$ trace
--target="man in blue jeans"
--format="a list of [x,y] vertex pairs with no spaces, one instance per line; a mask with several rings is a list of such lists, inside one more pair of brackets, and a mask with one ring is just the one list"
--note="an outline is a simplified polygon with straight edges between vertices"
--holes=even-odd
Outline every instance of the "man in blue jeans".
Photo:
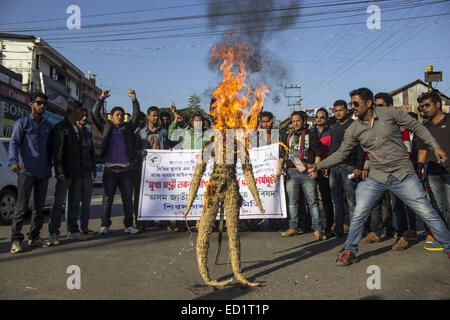
[[44,216],[43,209],[45,202],[48,184],[48,180],[51,175],[51,152],[49,140],[51,129],[51,124],[46,120],[43,117],[47,104],[47,96],[39,92],[32,95],[30,104],[31,108],[31,112],[28,116],[18,119],[14,125],[8,150],[9,166],[13,172],[18,174],[18,190],[16,208],[12,223],[12,234],[11,238],[12,244],[10,252],[14,254],[24,251],[21,243],[25,236],[21,232],[24,222],[30,198],[32,188],[34,188],[34,209],[32,214],[28,245],[32,247],[43,247],[49,245],[41,239],[39,235],[44,222]]
[[356,255],[361,238],[365,222],[376,202],[386,190],[390,190],[422,218],[424,222],[428,225],[436,239],[442,246],[450,259],[450,233],[445,224],[436,211],[429,202],[411,163],[407,150],[402,141],[400,126],[414,133],[428,146],[432,148],[438,161],[447,162],[447,156],[427,129],[419,122],[402,111],[392,108],[380,108],[374,109],[373,94],[368,88],[361,88],[350,92],[354,114],[359,118],[346,131],[343,142],[338,150],[326,159],[314,165],[310,165],[308,171],[312,173],[324,168],[328,168],[341,163],[358,143],[369,156],[371,161],[371,168],[368,178],[359,184],[356,193],[356,205],[345,247],[344,253],[336,260],[336,264],[342,266],[350,265],[357,260]]
[[294,111],[291,116],[293,129],[289,134],[287,138],[286,143],[289,149],[288,155],[281,149],[279,168],[277,172],[278,177],[281,173],[281,169],[286,159],[286,192],[288,205],[289,221],[289,229],[281,234],[284,237],[292,236],[296,234],[298,225],[298,213],[300,188],[302,188],[306,198],[312,219],[312,226],[314,231],[314,235],[317,240],[322,239],[326,239],[326,235],[322,235],[322,225],[317,192],[316,172],[308,174],[306,167],[300,169],[295,163],[296,159],[305,164],[310,164],[319,162],[322,149],[320,141],[318,137],[306,127],[306,115],[300,111]]
[[[342,237],[344,234],[343,221],[344,223],[344,202],[343,195],[345,195],[347,201],[349,220],[351,220],[356,203],[355,198],[355,192],[357,185],[358,178],[361,174],[364,164],[365,153],[358,144],[352,149],[350,153],[344,161],[336,166],[331,168],[329,173],[330,179],[329,181],[334,211],[334,215],[335,227],[334,231],[337,237]],[[350,118],[347,103],[343,100],[337,100],[334,104],[334,113],[336,118],[336,122],[330,129],[331,142],[329,155],[335,153],[339,148],[343,140],[345,132],[350,125],[355,121]],[[328,169],[325,169],[325,174],[328,175]],[[353,173],[353,179],[348,177]]]
[[[448,229],[450,226],[450,163],[440,163],[432,153],[428,151],[423,141],[419,140],[417,146],[418,150],[418,165],[421,171],[427,159],[426,182],[432,205],[439,213],[446,223]],[[450,115],[442,112],[442,100],[438,93],[434,92],[426,92],[419,98],[421,106],[425,115],[430,119],[424,125],[429,131],[446,153],[450,153]],[[435,251],[443,251],[442,246],[435,240],[433,235],[429,235],[428,243],[425,244],[425,249]]]

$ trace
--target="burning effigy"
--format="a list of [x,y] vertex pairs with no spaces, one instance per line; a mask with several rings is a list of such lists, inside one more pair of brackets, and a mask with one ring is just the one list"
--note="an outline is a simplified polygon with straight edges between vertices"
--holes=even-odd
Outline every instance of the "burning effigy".
[[221,223],[225,214],[231,262],[234,277],[242,284],[246,286],[259,286],[257,282],[249,282],[244,276],[241,271],[239,228],[239,216],[242,200],[236,175],[236,164],[239,159],[249,189],[260,211],[264,212],[254,178],[248,150],[249,146],[248,132],[256,129],[258,115],[262,110],[263,102],[269,90],[268,86],[262,85],[255,89],[245,82],[246,77],[245,62],[251,57],[252,53],[250,49],[242,44],[228,41],[215,46],[212,50],[211,60],[224,60],[219,69],[223,72],[223,79],[219,86],[214,90],[210,114],[213,120],[215,133],[211,139],[203,148],[190,185],[187,207],[185,217],[188,213],[194,201],[209,158],[214,158],[213,170],[207,185],[204,204],[198,230],[198,235],[196,245],[196,253],[199,270],[204,282],[208,285],[216,287],[223,287],[230,283],[234,278],[223,281],[211,280],[209,273],[207,259],[210,239],[217,215],[221,212]]

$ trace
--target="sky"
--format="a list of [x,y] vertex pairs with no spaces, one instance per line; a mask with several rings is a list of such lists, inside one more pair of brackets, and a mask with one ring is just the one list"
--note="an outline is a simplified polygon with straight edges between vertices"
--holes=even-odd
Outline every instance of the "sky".
[[[443,81],[434,86],[445,94],[450,96],[450,82],[448,78],[450,70],[450,0],[337,1],[317,0],[298,1],[294,0],[221,0],[224,12],[233,13],[232,17],[208,15],[215,0],[137,1],[73,1],[60,0],[48,1],[0,0],[0,32],[33,35],[45,40],[87,75],[89,70],[98,75],[97,84],[100,88],[111,90],[108,107],[119,105],[131,112],[131,104],[127,94],[128,88],[135,89],[143,111],[150,106],[167,107],[174,101],[179,109],[187,107],[189,97],[194,94],[200,96],[202,108],[206,110],[209,106],[212,90],[218,86],[222,76],[218,66],[210,62],[211,47],[223,41],[225,32],[244,32],[246,22],[249,3],[259,3],[273,19],[252,29],[252,36],[265,29],[264,34],[257,37],[262,56],[262,72],[249,73],[249,81],[255,84],[268,84],[271,90],[264,104],[264,110],[272,112],[277,120],[283,120],[297,107],[289,106],[296,98],[287,99],[285,95],[298,96],[298,89],[285,90],[285,86],[300,86],[301,109],[311,109],[326,106],[331,107],[334,101],[341,99],[349,101],[349,91],[361,87],[370,88],[374,93],[391,91],[418,79],[424,80],[425,66],[433,65],[435,71],[443,71]],[[71,14],[66,12],[70,5],[77,5],[80,9],[81,29],[68,30],[67,21]],[[370,30],[366,22],[373,15],[366,10],[371,4],[380,7],[380,28]],[[237,14],[244,19],[242,23],[228,22]],[[279,21],[286,22],[286,26],[278,29]],[[279,18],[284,13],[290,20]]]

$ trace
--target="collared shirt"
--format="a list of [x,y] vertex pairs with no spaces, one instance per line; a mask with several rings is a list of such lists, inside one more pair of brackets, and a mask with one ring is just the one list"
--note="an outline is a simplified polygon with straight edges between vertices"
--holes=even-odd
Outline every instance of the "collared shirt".
[[9,166],[11,167],[16,164],[20,163],[23,167],[22,172],[23,172],[29,175],[41,178],[50,176],[51,172],[51,151],[49,145],[49,138],[52,127],[48,121],[43,119],[39,122],[37,122],[32,114],[28,115],[28,116],[18,119],[14,125],[9,146]]
[[[330,129],[331,133],[330,151],[329,156],[338,150],[343,140],[345,132],[348,128],[355,120],[350,118],[343,124],[336,122]],[[348,165],[355,167],[357,169],[362,170],[364,166],[365,158],[365,153],[358,144],[357,146],[353,148],[349,155],[342,163]]]
[[371,162],[370,167],[369,176],[381,183],[386,183],[391,174],[400,181],[410,174],[414,174],[415,172],[406,147],[402,140],[401,131],[401,127],[405,128],[414,133],[433,149],[439,148],[439,144],[421,123],[402,111],[394,108],[375,108],[373,111],[373,124],[369,125],[358,119],[351,124],[347,129],[345,133],[343,142],[338,150],[326,159],[318,163],[318,169],[328,168],[336,165],[345,160],[355,146],[359,143],[364,151],[368,153]]

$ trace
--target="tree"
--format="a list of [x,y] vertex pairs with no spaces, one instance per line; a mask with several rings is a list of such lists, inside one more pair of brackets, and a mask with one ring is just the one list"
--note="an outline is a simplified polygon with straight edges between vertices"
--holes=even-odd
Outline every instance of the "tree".
[[188,108],[194,113],[198,113],[201,111],[200,102],[201,102],[200,97],[195,94],[194,94],[190,96],[188,102]]

